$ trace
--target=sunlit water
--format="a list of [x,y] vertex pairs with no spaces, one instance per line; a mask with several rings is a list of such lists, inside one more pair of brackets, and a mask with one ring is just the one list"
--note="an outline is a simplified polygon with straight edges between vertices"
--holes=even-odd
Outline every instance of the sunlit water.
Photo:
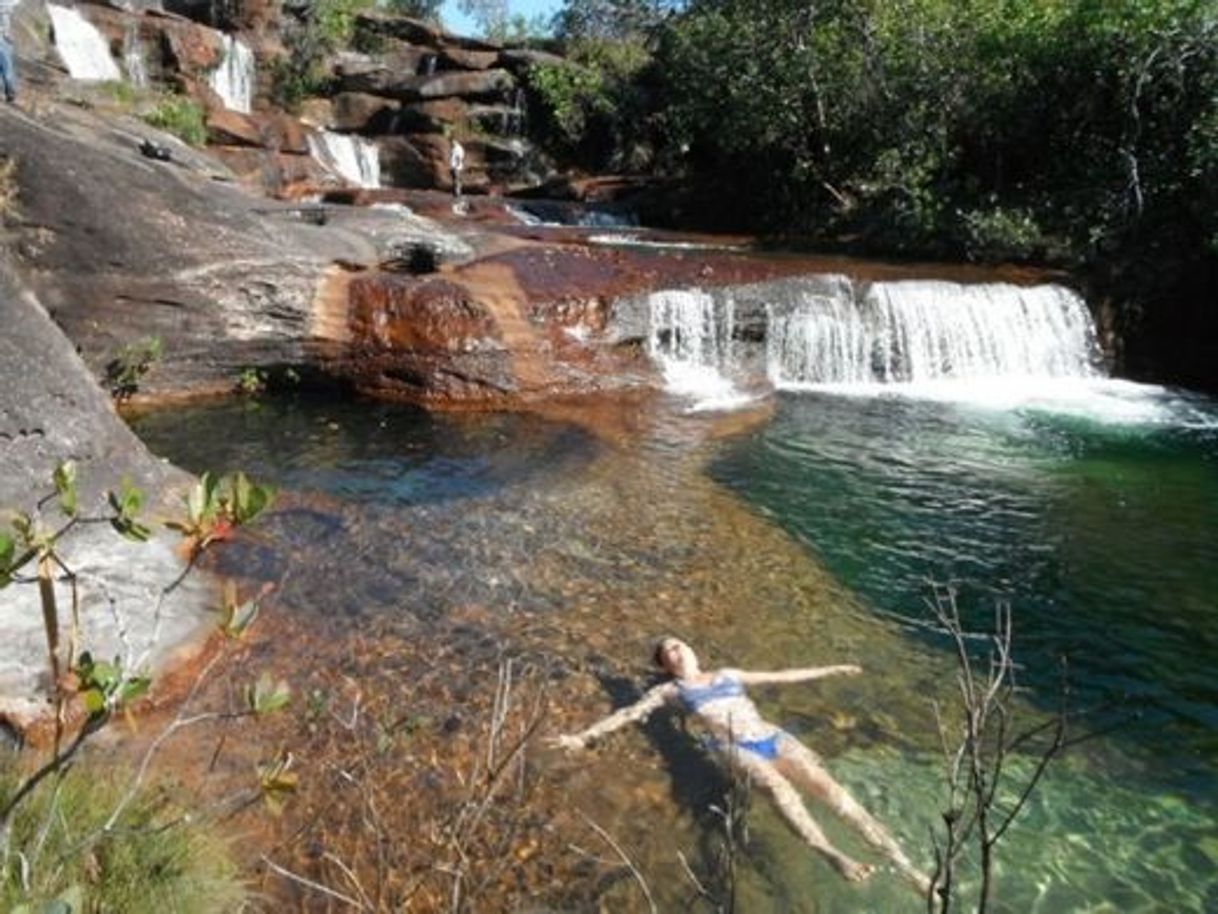
[[[425,636],[437,620],[479,605],[512,622],[514,637],[594,672],[564,679],[573,717],[586,720],[646,684],[645,659],[653,637],[668,630],[690,637],[711,663],[764,667],[857,660],[869,671],[860,679],[763,691],[762,710],[811,744],[924,864],[940,804],[941,768],[929,701],[951,701],[953,667],[944,645],[904,621],[922,616],[923,578],[957,579],[969,619],[983,622],[996,598],[1012,602],[1031,715],[1051,702],[1056,655],[1069,654],[1078,703],[1117,702],[1096,720],[1123,728],[1086,745],[1055,768],[1001,852],[998,898],[1006,911],[1203,911],[1218,908],[1218,831],[1213,773],[1218,702],[1211,672],[1218,651],[1214,594],[1218,592],[1218,448],[1205,401],[1187,401],[1192,422],[1170,421],[1171,405],[1156,426],[1082,417],[1088,411],[968,404],[947,397],[879,397],[858,392],[781,394],[774,417],[749,433],[719,440],[709,419],[650,408],[629,420],[630,440],[605,443],[572,426],[521,416],[438,418],[400,407],[367,404],[241,403],[148,416],[136,426],[154,450],[193,470],[239,467],[307,498],[290,498],[259,526],[269,548],[245,552],[239,562],[265,571],[293,567],[284,595],[303,627],[324,627],[337,655],[374,620]],[[663,911],[689,910],[691,889],[675,851],[682,850],[700,874],[717,838],[711,804],[724,784],[693,741],[663,718],[571,763],[565,782],[573,808],[586,810],[628,848],[648,877]],[[893,875],[882,872],[861,888],[844,884],[757,802],[741,874],[739,911],[915,911],[922,905]],[[607,910],[646,910],[630,879],[608,887]],[[822,810],[816,816],[845,847],[866,852]]]

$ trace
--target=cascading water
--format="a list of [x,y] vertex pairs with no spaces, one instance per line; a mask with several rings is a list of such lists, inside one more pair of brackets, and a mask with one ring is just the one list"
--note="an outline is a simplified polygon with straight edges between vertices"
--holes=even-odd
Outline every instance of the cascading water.
[[123,63],[128,82],[136,88],[146,88],[149,84],[146,62],[137,24],[132,23],[127,30],[124,37]]
[[47,9],[51,19],[56,49],[73,79],[92,81],[119,81],[122,77],[117,65],[111,56],[108,44],[99,31],[75,9],[48,3]]
[[663,371],[666,387],[675,393],[696,399],[698,409],[728,408],[749,399],[737,389],[729,376],[735,366],[734,349],[734,306],[730,297],[713,295],[698,289],[659,291],[648,296],[649,331],[648,336],[648,353]]
[[209,78],[209,85],[222,100],[227,109],[244,113],[251,113],[254,87],[256,62],[252,50],[237,38],[227,34],[222,36],[223,56],[220,64]]
[[1027,288],[1004,284],[965,285],[933,281],[873,283],[858,302],[846,286],[841,295],[809,295],[785,310],[770,309],[767,332],[767,369],[771,382],[779,388],[824,384],[891,384],[991,378],[1085,378],[1097,375],[1098,348],[1094,326],[1084,302],[1069,289],[1048,285]]
[[375,143],[353,136],[323,130],[309,135],[308,142],[312,156],[329,171],[350,183],[363,188],[376,188],[380,186],[380,171],[379,150]]

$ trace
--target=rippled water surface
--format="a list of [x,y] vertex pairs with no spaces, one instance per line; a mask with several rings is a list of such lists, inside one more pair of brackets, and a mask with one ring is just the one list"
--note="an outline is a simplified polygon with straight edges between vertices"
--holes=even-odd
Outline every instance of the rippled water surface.
[[[1218,909],[1214,661],[1218,660],[1218,443],[1204,421],[1148,425],[1096,421],[1082,412],[811,392],[784,396],[743,430],[654,404],[584,421],[606,434],[521,415],[433,418],[409,409],[372,404],[242,403],[147,416],[136,428],[154,450],[195,471],[238,466],[289,491],[258,531],[264,543],[228,558],[241,571],[292,568],[283,596],[298,628],[324,632],[314,663],[342,665],[370,631],[390,628],[413,639],[494,636],[515,649],[554,654],[577,671],[557,680],[569,727],[627,699],[648,681],[644,662],[654,636],[671,630],[692,639],[710,663],[762,668],[859,660],[869,672],[858,679],[768,690],[757,695],[764,712],[810,743],[924,864],[930,857],[925,837],[938,818],[941,764],[929,701],[951,701],[953,670],[946,646],[907,621],[920,616],[926,576],[956,579],[970,620],[983,621],[997,598],[1012,603],[1031,716],[1051,701],[1056,655],[1068,652],[1080,703],[1116,701],[1101,720],[1123,724],[1059,763],[1008,840],[999,875],[1000,909],[1010,911],[1201,911]],[[681,849],[699,872],[717,831],[709,806],[724,784],[692,740],[666,716],[574,761],[556,760],[566,805],[587,811],[628,849],[649,878],[662,911],[688,910],[691,885],[675,852]],[[751,912],[917,911],[923,908],[893,875],[881,873],[863,887],[845,886],[758,802],[751,813],[752,841],[742,863],[739,910]],[[607,887],[606,910],[647,910],[629,878]],[[858,842],[814,804],[813,811],[842,845],[863,854]]]

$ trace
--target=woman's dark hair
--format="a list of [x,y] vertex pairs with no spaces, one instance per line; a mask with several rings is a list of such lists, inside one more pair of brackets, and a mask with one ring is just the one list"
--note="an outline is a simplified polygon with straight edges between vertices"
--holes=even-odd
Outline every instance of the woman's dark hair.
[[653,653],[653,661],[655,666],[663,670],[665,666],[663,661],[664,647],[667,641],[673,640],[673,636],[667,635],[657,640]]

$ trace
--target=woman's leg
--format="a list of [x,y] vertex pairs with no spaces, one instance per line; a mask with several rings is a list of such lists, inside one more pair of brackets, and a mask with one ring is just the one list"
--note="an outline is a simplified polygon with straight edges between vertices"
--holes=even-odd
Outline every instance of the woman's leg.
[[834,847],[808,812],[799,794],[787,779],[769,762],[744,749],[731,749],[730,753],[731,761],[736,771],[750,777],[753,783],[768,793],[778,810],[797,834],[805,840],[808,845],[821,854],[847,879],[853,881],[862,881],[870,875],[874,867],[854,860]]
[[930,883],[926,876],[916,869],[887,829],[866,810],[824,769],[817,754],[788,734],[779,737],[779,758],[774,762],[778,770],[828,805],[832,810],[857,829],[870,844],[890,859],[902,873],[909,877],[921,892],[929,891]]

